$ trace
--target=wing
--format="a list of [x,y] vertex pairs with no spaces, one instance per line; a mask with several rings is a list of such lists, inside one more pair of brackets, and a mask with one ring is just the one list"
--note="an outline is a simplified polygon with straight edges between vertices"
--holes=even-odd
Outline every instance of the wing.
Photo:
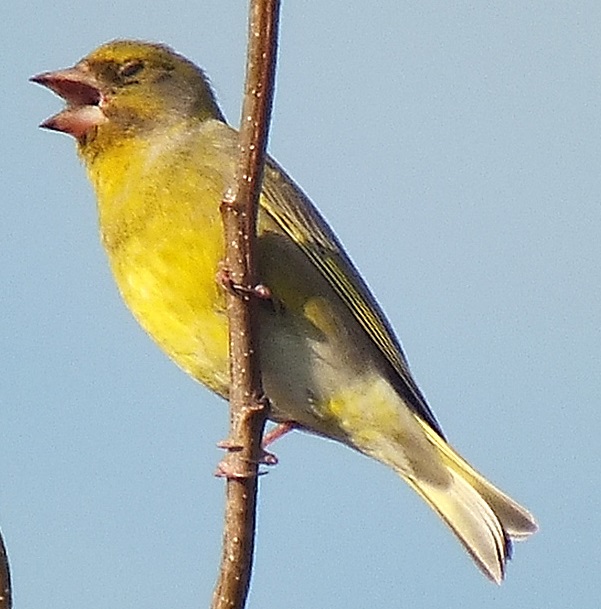
[[391,374],[391,379],[396,389],[411,409],[431,426],[444,439],[443,433],[431,410],[413,378],[401,346],[384,314],[365,282],[356,269],[337,238],[324,219],[309,199],[294,182],[273,160],[269,159],[264,175],[261,207],[302,250],[326,279],[382,353],[395,374]]

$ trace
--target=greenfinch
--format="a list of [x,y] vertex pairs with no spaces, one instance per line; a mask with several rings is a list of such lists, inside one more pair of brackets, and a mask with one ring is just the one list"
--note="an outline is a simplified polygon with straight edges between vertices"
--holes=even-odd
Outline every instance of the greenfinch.
[[[51,89],[66,101],[66,107],[40,126],[72,135],[96,194],[102,242],[121,295],[140,325],[181,368],[225,399],[229,395],[228,326],[223,288],[215,278],[225,250],[219,207],[224,193],[232,181],[237,158],[238,132],[226,124],[204,71],[165,45],[120,39],[103,45],[70,68],[36,75],[32,80]],[[325,220],[304,193],[272,158],[266,160],[258,220],[258,277],[269,290],[271,301],[259,304],[260,358],[265,390],[271,402],[271,419],[342,443],[391,467],[440,515],[485,575],[499,584],[503,580],[512,540],[525,539],[538,528],[529,512],[486,480],[447,443],[440,427],[411,374],[402,348],[383,312]]]

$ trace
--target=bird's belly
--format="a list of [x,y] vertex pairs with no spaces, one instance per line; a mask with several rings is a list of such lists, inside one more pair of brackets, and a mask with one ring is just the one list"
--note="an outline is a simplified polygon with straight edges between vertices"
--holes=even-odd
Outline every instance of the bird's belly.
[[[310,267],[308,279],[297,285],[299,273],[289,274],[289,268],[299,267],[298,261],[292,260],[286,250],[272,252],[263,245],[263,251],[269,253],[269,265],[260,270],[274,296],[274,303],[260,303],[260,356],[265,390],[272,403],[272,419],[279,421],[293,421],[310,431],[354,445],[361,444],[367,439],[356,437],[362,418],[376,418],[368,428],[380,431],[383,419],[396,418],[397,400],[380,400],[380,407],[374,408],[374,382],[380,375],[377,355],[365,333],[326,285],[316,292],[319,281]],[[229,385],[228,330],[224,291],[215,278],[222,252],[219,240],[197,240],[197,233],[192,233],[189,240],[184,239],[185,231],[179,230],[177,239],[155,239],[151,248],[147,233],[143,239],[132,238],[118,255],[109,255],[113,272],[124,300],[140,324],[175,363],[192,376],[223,397],[227,397]],[[279,261],[284,268],[280,269],[273,263]],[[207,247],[215,241],[215,248]]]
[[111,266],[123,299],[139,323],[170,358],[189,374],[222,396],[227,396],[229,381],[228,342],[228,326],[223,292],[214,277],[219,258],[211,255],[205,248],[197,248],[194,243],[180,244],[176,247],[149,248],[145,247],[138,248],[132,243],[127,254],[111,260]]

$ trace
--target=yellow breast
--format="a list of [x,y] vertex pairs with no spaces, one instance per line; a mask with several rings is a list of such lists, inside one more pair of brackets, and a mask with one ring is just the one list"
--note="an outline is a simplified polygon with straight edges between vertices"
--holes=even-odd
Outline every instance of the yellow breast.
[[154,141],[151,147],[144,140],[132,139],[120,147],[117,153],[98,158],[87,167],[96,189],[102,240],[121,295],[141,325],[179,366],[212,389],[223,395],[227,394],[228,374],[227,321],[223,293],[216,280],[216,271],[223,254],[223,238],[219,207],[225,183],[222,173],[215,170],[215,160],[202,164],[202,150],[196,149],[193,156],[201,162],[190,163],[182,156],[186,150],[180,143],[188,134],[182,132],[166,134],[163,146]]

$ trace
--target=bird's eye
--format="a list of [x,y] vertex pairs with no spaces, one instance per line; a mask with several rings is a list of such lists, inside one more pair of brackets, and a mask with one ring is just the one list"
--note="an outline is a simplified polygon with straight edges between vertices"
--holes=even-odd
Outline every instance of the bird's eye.
[[140,72],[144,67],[143,61],[139,60],[133,60],[124,64],[119,70],[119,76],[124,79],[128,79],[134,76]]

